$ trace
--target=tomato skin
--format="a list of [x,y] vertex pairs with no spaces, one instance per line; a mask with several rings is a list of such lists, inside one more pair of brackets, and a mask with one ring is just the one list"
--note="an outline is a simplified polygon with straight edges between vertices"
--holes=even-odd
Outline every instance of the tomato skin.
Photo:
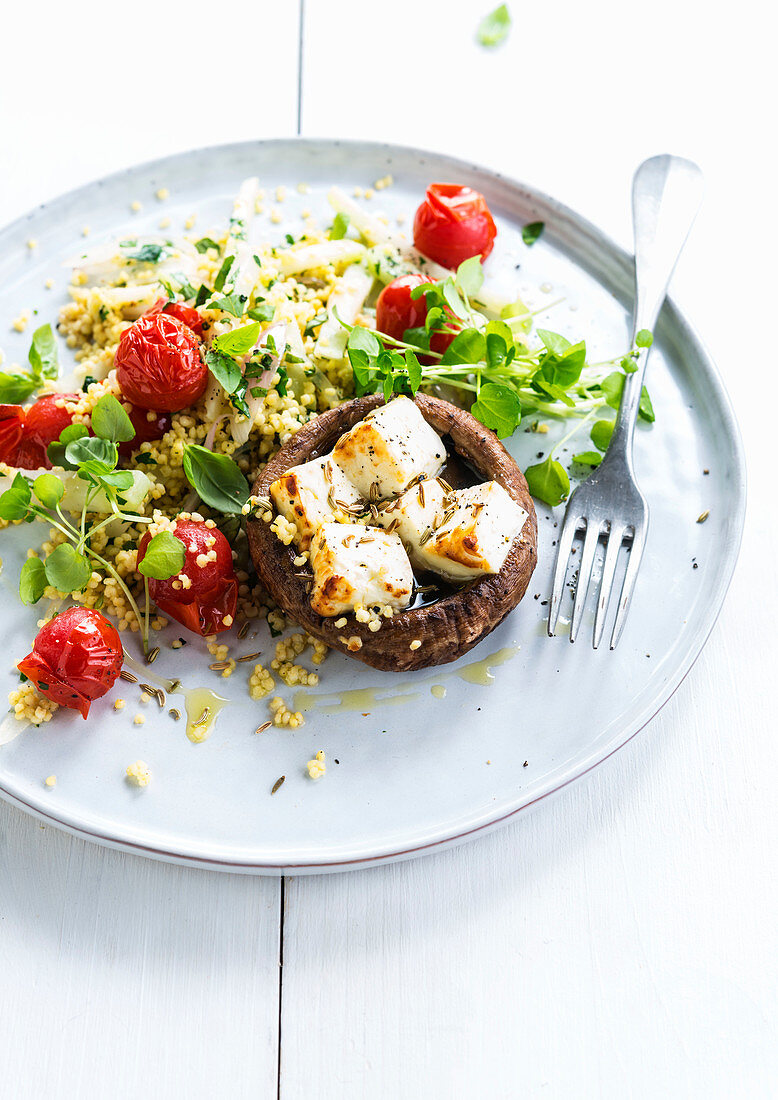
[[0,408],[0,461],[10,466],[17,466],[16,460],[19,446],[22,439],[25,411],[21,405],[14,405],[2,404]]
[[179,320],[165,313],[143,316],[122,334],[115,358],[118,382],[124,396],[139,408],[171,412],[179,411],[195,403],[204,394],[208,380],[208,370],[200,355],[199,342],[191,330]]
[[204,325],[204,321],[198,310],[183,303],[169,300],[160,297],[146,313],[145,316],[151,316],[164,313],[174,317],[193,331],[198,337],[202,337]]
[[18,456],[18,465],[24,468],[32,469],[42,467],[50,469],[51,465],[46,452],[49,444],[58,440],[63,430],[72,424],[74,415],[61,405],[63,401],[74,402],[80,400],[77,393],[47,395],[36,400],[32,405],[25,409],[25,417],[23,437]]
[[[127,457],[139,449],[142,443],[158,440],[169,430],[171,423],[170,417],[164,413],[160,413],[132,406],[128,414],[136,433],[132,440],[123,442],[118,445],[118,452],[120,456]],[[153,418],[149,419],[149,412],[152,413]]]
[[427,189],[425,200],[416,211],[413,230],[415,247],[424,255],[445,267],[455,270],[465,259],[480,255],[482,263],[491,252],[497,232],[495,224],[483,195],[469,187],[451,184],[432,183]]
[[[148,579],[150,596],[161,611],[197,634],[204,636],[228,630],[234,621],[237,604],[238,585],[233,566],[232,552],[228,540],[216,527],[208,527],[204,521],[178,519],[172,532],[184,545],[186,554],[181,574],[165,580]],[[147,530],[140,542],[138,552],[138,564],[142,562],[151,537]],[[201,554],[207,555],[215,551],[216,558],[199,567],[195,559]],[[185,589],[180,579],[182,575],[189,579],[191,585]],[[229,624],[224,623],[226,617],[232,617]]]
[[[418,286],[431,283],[430,279],[420,274],[413,273],[399,277],[382,289],[376,304],[376,329],[381,332],[397,340],[403,340],[404,333],[409,328],[423,327],[427,316],[427,308],[424,296],[415,300],[411,298],[411,292]],[[430,342],[431,350],[442,354],[454,339],[453,333],[433,332]],[[418,356],[422,363],[433,362],[428,356]]]
[[119,633],[111,623],[97,611],[81,607],[73,607],[56,617],[41,628],[34,642],[32,652],[17,665],[18,669],[34,683],[41,694],[63,706],[80,711],[83,717],[87,718],[92,700],[104,695],[117,679],[123,663],[124,655]]

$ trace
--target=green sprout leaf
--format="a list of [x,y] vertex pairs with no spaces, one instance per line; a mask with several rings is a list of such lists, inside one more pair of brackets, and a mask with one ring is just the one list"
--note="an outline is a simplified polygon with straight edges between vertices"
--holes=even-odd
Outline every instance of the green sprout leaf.
[[58,373],[58,356],[56,340],[50,324],[45,324],[34,331],[31,345],[28,355],[29,361],[33,371],[36,375],[48,378],[56,378]]
[[486,48],[494,48],[503,42],[510,32],[512,21],[507,5],[501,4],[481,20],[477,29],[477,41]]
[[163,530],[152,537],[148,544],[144,555],[138,566],[138,571],[144,576],[155,579],[164,580],[180,573],[184,565],[186,553],[183,542],[168,530]]
[[348,215],[339,211],[335,216],[333,223],[328,235],[330,240],[340,240],[345,237],[349,227],[350,219]]
[[405,352],[405,360],[411,392],[414,397],[418,390],[422,379],[422,368],[415,353],[408,348]]
[[75,469],[76,465],[72,464],[66,459],[65,452],[67,444],[81,438],[88,437],[88,429],[83,424],[74,424],[66,427],[62,432],[59,440],[50,444],[47,449],[47,455],[53,466],[69,469]]
[[32,495],[30,484],[21,474],[17,473],[10,487],[0,497],[0,518],[9,521],[23,520],[27,518]]
[[531,247],[537,241],[544,231],[545,223],[540,221],[527,224],[522,228],[522,239],[525,245]]
[[647,348],[651,346],[653,342],[653,335],[650,330],[642,329],[636,334],[635,341],[636,346],[640,348]]
[[598,466],[602,461],[602,455],[597,451],[585,451],[573,456],[573,462],[592,468]]
[[567,473],[559,462],[550,455],[544,462],[530,466],[525,470],[525,474],[530,492],[534,497],[551,506],[556,506],[566,499],[570,490],[570,482]]
[[21,570],[19,588],[20,599],[24,605],[33,605],[41,599],[48,583],[44,563],[37,556],[25,560]]
[[195,248],[201,255],[211,249],[219,250],[219,246],[217,242],[208,237],[204,237],[195,242]]
[[591,440],[600,451],[604,452],[608,449],[615,425],[615,420],[599,420],[594,423],[590,433]]
[[154,264],[158,263],[164,251],[164,247],[160,244],[148,243],[140,247],[137,253],[131,253],[127,255],[127,259],[137,262]]
[[521,418],[521,403],[514,390],[506,386],[493,383],[482,384],[477,400],[473,405],[471,411],[474,416],[487,427],[495,431],[498,436],[502,438],[509,436],[514,432]]
[[114,442],[128,442],[135,438],[136,432],[128,415],[116,397],[111,394],[106,394],[97,401],[92,411],[91,420],[92,429],[97,437]]
[[78,552],[71,543],[63,543],[55,548],[45,561],[45,571],[48,582],[61,593],[65,595],[69,593],[84,590],[92,574],[92,567],[88,559],[82,554]]
[[79,473],[89,475],[94,479],[110,473],[115,469],[118,459],[118,452],[115,443],[101,438],[84,436],[68,443],[65,449],[65,457],[66,461],[79,469]]
[[483,284],[484,278],[482,265],[479,256],[474,256],[464,261],[458,267],[455,279],[455,285],[458,291],[470,298],[476,296]]
[[380,344],[377,338],[365,328],[356,325],[349,334],[347,345],[348,350],[359,350],[364,352],[368,356],[378,356],[382,349]]
[[54,474],[46,473],[37,477],[33,483],[33,492],[42,505],[50,509],[54,510],[61,500],[64,494],[64,487],[61,481]]
[[210,347],[219,352],[232,357],[242,356],[248,353],[255,345],[259,336],[260,328],[259,320],[253,323],[230,331],[214,338]]
[[640,399],[638,413],[639,418],[648,423],[653,423],[655,420],[655,415],[651,400],[647,388],[643,386]]
[[236,463],[226,455],[214,453],[199,445],[189,444],[184,447],[183,466],[187,479],[203,501],[216,510],[227,513],[240,513],[250,494],[248,483]]

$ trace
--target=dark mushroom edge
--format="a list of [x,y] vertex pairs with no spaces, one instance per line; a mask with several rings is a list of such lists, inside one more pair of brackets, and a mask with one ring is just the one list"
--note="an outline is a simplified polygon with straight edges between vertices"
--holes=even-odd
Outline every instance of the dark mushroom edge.
[[[379,670],[410,671],[452,662],[465,654],[487,636],[523,598],[537,562],[537,517],[524,475],[495,435],[466,411],[437,398],[417,394],[415,402],[427,422],[442,436],[449,436],[457,452],[473,467],[484,481],[496,480],[529,515],[499,572],[470,582],[430,604],[398,611],[373,633],[350,612],[344,628],[334,627],[335,618],[322,618],[312,610],[305,583],[292,563],[297,550],[282,543],[263,520],[249,519],[247,529],[250,552],[261,582],[286,615],[329,646]],[[354,400],[320,414],[296,433],[269,462],[253,486],[253,495],[267,497],[270,485],[289,469],[331,452],[338,438],[385,400],[375,395]],[[351,651],[341,639],[357,636],[362,642],[361,648]],[[410,643],[417,638],[422,646],[410,650]]]

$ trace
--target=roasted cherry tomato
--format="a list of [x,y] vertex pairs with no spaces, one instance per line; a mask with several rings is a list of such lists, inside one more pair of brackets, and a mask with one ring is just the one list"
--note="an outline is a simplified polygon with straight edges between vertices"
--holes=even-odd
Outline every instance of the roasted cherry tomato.
[[140,408],[171,412],[178,411],[193,404],[202,397],[208,382],[208,370],[200,355],[199,342],[192,331],[178,319],[165,313],[142,317],[123,333],[115,358],[117,377],[123,395]]
[[427,188],[425,200],[416,211],[413,233],[415,246],[424,255],[445,267],[455,270],[465,259],[480,255],[482,261],[490,254],[497,231],[494,221],[483,196],[469,187],[450,184],[433,183]]
[[122,666],[124,655],[119,633],[111,623],[97,611],[81,607],[74,607],[59,615],[41,628],[35,640],[32,652],[17,665],[18,669],[34,683],[40,693],[60,705],[79,711],[87,719],[91,701],[104,695],[117,679]]
[[49,444],[58,440],[63,430],[72,424],[73,416],[64,405],[65,400],[71,402],[79,400],[79,394],[68,393],[48,395],[40,398],[25,410],[23,437],[18,451],[17,464],[25,469],[51,468],[51,464],[47,456],[47,449]]
[[[428,309],[424,297],[413,300],[410,293],[418,286],[431,281],[421,274],[408,274],[397,278],[380,292],[376,305],[376,329],[381,332],[397,340],[403,340],[405,331],[410,328],[424,327]],[[454,335],[436,331],[431,337],[430,346],[433,351],[442,354],[453,340]],[[431,361],[425,357],[419,357],[422,362]]]
[[150,316],[162,313],[175,317],[194,332],[198,336],[202,337],[204,321],[200,313],[193,307],[188,306],[183,303],[161,298],[146,312],[145,316]]
[[[211,527],[202,521],[178,519],[172,532],[184,544],[186,555],[184,565],[179,574],[166,580],[149,579],[149,591],[152,599],[161,611],[197,634],[205,636],[229,629],[234,621],[237,603],[238,586],[233,567],[232,552],[228,540],[215,526]],[[138,563],[142,562],[151,536],[147,531],[139,542]]]
[[120,443],[118,447],[118,454],[124,457],[129,456],[135,451],[139,449],[142,443],[160,439],[169,430],[171,421],[169,416],[165,414],[132,406],[128,414],[136,433],[132,440]]
[[21,405],[14,405],[2,404],[0,408],[0,461],[10,466],[15,466],[20,442],[23,434],[24,410]]

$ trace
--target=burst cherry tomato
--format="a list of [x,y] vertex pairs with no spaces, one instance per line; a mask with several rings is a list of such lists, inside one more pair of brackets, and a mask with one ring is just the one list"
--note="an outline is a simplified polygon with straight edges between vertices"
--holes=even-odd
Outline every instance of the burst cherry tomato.
[[178,411],[195,403],[204,393],[208,379],[208,370],[200,355],[199,342],[191,330],[179,320],[165,313],[142,317],[123,333],[115,358],[117,377],[123,395],[140,408],[171,412]]
[[123,663],[123,651],[120,637],[115,627],[99,612],[81,607],[74,607],[59,615],[41,628],[35,640],[32,652],[17,665],[18,669],[34,683],[40,693],[59,704],[79,711],[86,720],[91,702],[105,694],[117,679]]
[[188,306],[181,302],[171,301],[160,297],[146,313],[145,317],[164,313],[176,318],[189,328],[198,336],[202,337],[204,321],[200,313],[193,307]]
[[[427,316],[427,309],[424,297],[413,300],[410,293],[418,286],[430,283],[429,279],[420,274],[408,274],[397,278],[382,289],[376,304],[376,329],[397,340],[403,340],[405,331],[410,328],[423,327]],[[453,335],[436,331],[431,337],[430,346],[433,351],[442,354],[453,340]],[[429,362],[428,357],[420,357],[422,362]]]
[[51,464],[47,456],[47,448],[49,444],[58,440],[63,430],[72,424],[73,416],[63,404],[64,401],[78,401],[79,394],[63,394],[47,395],[37,400],[25,410],[25,416],[23,436],[18,455],[18,466],[30,469],[42,467],[51,468]]
[[127,457],[139,449],[142,443],[161,439],[164,434],[169,430],[171,421],[169,416],[165,414],[132,406],[128,414],[136,433],[132,440],[120,443],[118,447],[119,456]]
[[445,267],[455,269],[467,258],[480,255],[483,262],[492,250],[497,229],[483,195],[469,187],[450,184],[433,183],[427,188],[425,200],[416,211],[413,233],[415,246],[424,255]]
[[14,405],[2,404],[0,408],[0,461],[10,466],[17,466],[16,460],[19,446],[23,435],[24,411],[22,405]]
[[[172,532],[184,544],[186,555],[184,565],[179,574],[166,580],[149,579],[149,589],[151,597],[161,611],[197,634],[205,636],[229,629],[234,620],[237,603],[238,586],[234,571],[231,547],[225,536],[215,527],[208,527],[204,521],[178,519]],[[139,542],[138,563],[142,562],[151,536],[147,531]]]

